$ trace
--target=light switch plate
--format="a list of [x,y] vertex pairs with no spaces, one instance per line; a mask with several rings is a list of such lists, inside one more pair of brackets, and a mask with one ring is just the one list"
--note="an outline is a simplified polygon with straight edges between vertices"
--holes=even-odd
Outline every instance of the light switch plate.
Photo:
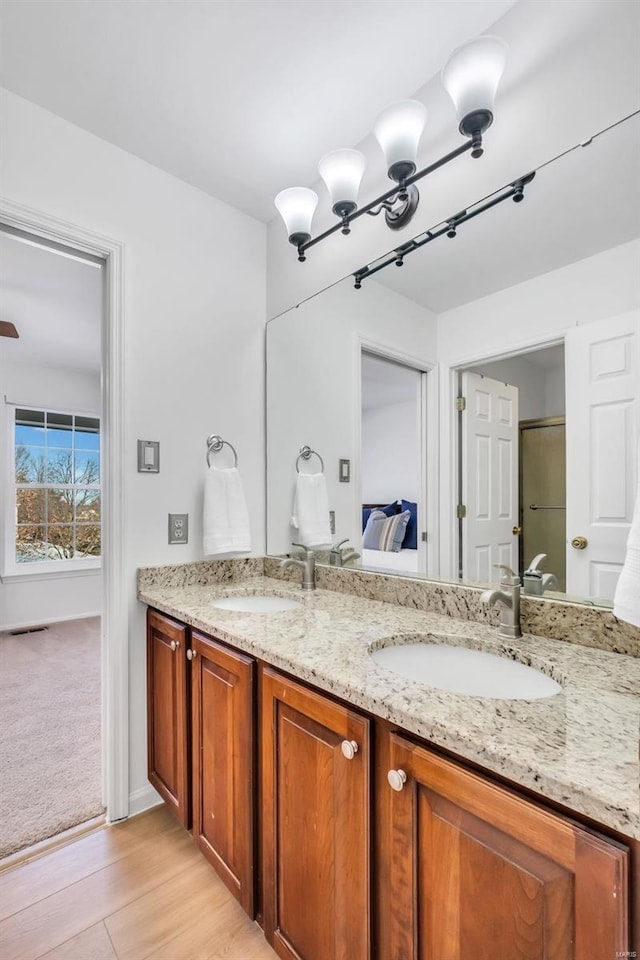
[[169,514],[168,516],[169,520],[168,527],[168,540],[169,544],[188,543],[188,514]]
[[159,442],[151,441],[137,440],[138,452],[138,472],[159,472]]
[[339,482],[350,482],[350,459],[339,459]]

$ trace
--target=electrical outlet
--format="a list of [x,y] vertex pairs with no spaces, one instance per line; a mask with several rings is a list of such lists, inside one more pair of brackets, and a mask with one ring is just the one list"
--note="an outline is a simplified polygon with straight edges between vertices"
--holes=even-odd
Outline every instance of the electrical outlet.
[[168,516],[169,520],[168,525],[168,540],[169,544],[188,543],[188,514],[169,514]]

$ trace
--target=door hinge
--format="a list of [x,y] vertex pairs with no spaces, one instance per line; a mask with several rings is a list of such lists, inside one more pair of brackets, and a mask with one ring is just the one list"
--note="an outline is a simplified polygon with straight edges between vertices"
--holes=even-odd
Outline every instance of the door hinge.
[[427,531],[423,531],[422,533],[421,531],[421,541],[423,542],[427,542],[428,538],[428,536]]
[[456,412],[463,412],[466,408],[466,399],[464,396],[456,397]]
[[458,504],[456,508],[456,519],[462,519],[466,518],[467,510],[466,505]]

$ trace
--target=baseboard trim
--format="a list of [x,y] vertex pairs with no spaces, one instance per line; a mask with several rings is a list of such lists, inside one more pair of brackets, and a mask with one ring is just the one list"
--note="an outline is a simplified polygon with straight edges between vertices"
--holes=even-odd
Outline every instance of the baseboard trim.
[[14,630],[25,629],[32,627],[48,626],[75,620],[101,617],[101,611],[97,611],[78,614],[67,616],[61,616],[52,618],[36,620],[29,620],[21,623],[17,623],[6,626],[0,624],[0,632],[9,632]]
[[129,794],[129,817],[135,816],[147,810],[160,805],[164,802],[162,798],[152,786],[150,784]]

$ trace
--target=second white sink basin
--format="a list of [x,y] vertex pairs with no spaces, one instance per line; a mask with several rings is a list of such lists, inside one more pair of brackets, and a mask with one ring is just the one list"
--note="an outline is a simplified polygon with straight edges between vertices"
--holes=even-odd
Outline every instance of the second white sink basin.
[[517,700],[531,700],[554,696],[562,691],[561,685],[543,672],[509,658],[462,646],[433,642],[420,642],[396,644],[382,647],[371,652],[371,656],[377,664],[414,682],[421,682],[433,687],[455,693],[494,699]]
[[238,612],[257,613],[270,613],[288,611],[300,608],[302,606],[300,602],[291,598],[272,595],[246,595],[242,596],[232,596],[217,599],[211,602],[214,607]]

